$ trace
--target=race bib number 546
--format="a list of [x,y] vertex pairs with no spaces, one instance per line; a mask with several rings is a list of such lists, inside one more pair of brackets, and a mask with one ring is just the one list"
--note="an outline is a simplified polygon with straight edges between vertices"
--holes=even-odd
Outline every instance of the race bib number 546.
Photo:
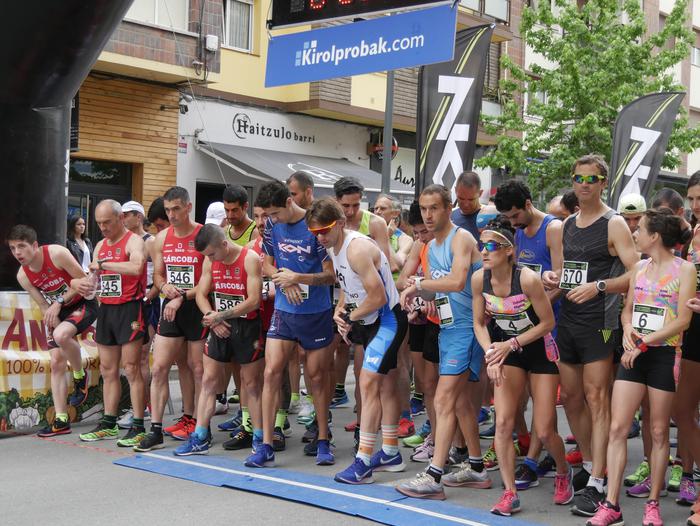
[[562,276],[560,281],[559,288],[569,290],[573,289],[588,282],[587,278],[588,262],[568,261],[563,262]]
[[167,282],[181,289],[185,290],[194,288],[194,265],[167,265],[166,269],[167,273]]

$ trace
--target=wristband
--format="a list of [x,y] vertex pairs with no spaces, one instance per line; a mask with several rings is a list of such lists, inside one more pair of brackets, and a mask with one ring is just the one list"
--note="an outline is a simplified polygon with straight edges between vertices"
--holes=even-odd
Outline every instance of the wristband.
[[423,290],[422,287],[421,282],[423,278],[421,277],[416,277],[414,280],[414,282],[415,286],[418,291],[422,291]]
[[648,345],[644,342],[642,338],[640,337],[641,338],[636,338],[634,342],[637,349],[638,348],[639,349],[641,353],[647,352],[648,350]]
[[510,347],[512,352],[522,352],[522,347],[515,336],[509,340]]

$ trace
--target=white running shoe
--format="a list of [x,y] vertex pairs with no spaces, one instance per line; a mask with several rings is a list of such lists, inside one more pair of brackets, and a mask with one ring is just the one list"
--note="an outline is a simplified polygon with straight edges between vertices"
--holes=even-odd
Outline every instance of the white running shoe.
[[301,406],[297,416],[297,422],[301,424],[306,424],[310,423],[314,420],[315,416],[315,409],[312,400],[308,397],[304,397],[302,400]]
[[225,399],[226,401],[223,403],[216,399],[215,415],[220,415],[225,414],[228,412],[229,408],[229,404],[227,400]]

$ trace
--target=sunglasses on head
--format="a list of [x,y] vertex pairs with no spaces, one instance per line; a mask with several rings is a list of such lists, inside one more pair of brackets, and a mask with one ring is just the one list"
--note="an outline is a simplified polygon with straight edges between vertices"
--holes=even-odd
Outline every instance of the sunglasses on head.
[[308,230],[315,236],[328,234],[336,224],[338,220],[334,221],[328,225],[322,227],[314,228],[309,228]]
[[506,248],[512,246],[512,245],[504,243],[500,243],[496,241],[492,240],[481,243],[482,244],[483,248],[487,250],[489,252],[494,252],[502,248]]
[[597,174],[573,174],[572,178],[575,183],[582,184],[584,183],[589,184],[594,184],[601,181],[605,179],[605,176]]

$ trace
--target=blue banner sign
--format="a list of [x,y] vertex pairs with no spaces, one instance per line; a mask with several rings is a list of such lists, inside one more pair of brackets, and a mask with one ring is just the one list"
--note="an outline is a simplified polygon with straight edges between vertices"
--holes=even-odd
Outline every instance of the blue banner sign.
[[457,6],[444,5],[428,9],[415,11],[337,26],[273,37],[269,42],[265,86],[272,87],[416,66],[452,60],[454,52]]

